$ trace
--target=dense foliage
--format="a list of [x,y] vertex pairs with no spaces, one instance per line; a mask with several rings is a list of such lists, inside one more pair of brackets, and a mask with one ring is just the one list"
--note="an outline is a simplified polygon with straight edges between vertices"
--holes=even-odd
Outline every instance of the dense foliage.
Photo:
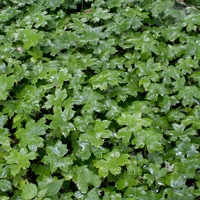
[[199,66],[200,54],[200,20],[199,1],[189,1],[184,3],[169,0],[27,0],[0,0],[0,149],[0,200],[28,200],[32,199],[39,200],[73,199],[90,200],[119,200],[123,199],[130,200],[191,200],[200,198],[200,70]]

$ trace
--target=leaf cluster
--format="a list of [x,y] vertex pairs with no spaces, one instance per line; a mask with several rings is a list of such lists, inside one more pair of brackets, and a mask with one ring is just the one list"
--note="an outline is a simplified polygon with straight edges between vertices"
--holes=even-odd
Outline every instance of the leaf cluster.
[[59,199],[68,200],[74,199],[87,200],[95,199],[112,200],[168,199],[191,200],[199,198],[200,194],[200,137],[199,133],[200,125],[200,73],[199,69],[200,51],[199,31],[200,27],[200,14],[198,2],[189,1],[184,4],[173,0],[65,0],[2,0],[0,4],[0,130],[0,195],[2,200],[14,199],[31,200],[55,200]]

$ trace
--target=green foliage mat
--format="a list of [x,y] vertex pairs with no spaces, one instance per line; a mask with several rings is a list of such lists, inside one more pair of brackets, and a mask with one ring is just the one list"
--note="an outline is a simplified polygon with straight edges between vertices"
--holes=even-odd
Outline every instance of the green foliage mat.
[[59,199],[64,200],[76,199],[85,200],[165,200],[187,200],[200,199],[200,69],[199,65],[200,55],[200,20],[199,1],[190,1],[183,3],[179,1],[164,0],[20,0],[0,0],[0,7],[0,193],[0,200],[55,200]]

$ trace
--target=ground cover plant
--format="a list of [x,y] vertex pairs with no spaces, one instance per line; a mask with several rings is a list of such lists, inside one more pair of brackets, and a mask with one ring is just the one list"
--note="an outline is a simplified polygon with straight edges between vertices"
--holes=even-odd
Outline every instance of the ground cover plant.
[[72,199],[89,200],[119,200],[123,199],[130,200],[188,200],[199,199],[200,195],[200,86],[200,70],[199,66],[200,52],[200,20],[199,1],[145,0],[1,0],[0,4],[0,143],[0,200],[31,200],[54,200],[59,199],[68,200]]

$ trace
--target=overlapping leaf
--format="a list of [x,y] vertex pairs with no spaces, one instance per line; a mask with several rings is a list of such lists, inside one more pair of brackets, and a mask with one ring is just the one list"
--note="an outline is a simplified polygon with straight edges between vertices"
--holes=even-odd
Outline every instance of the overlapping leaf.
[[12,149],[9,154],[8,156],[4,156],[4,158],[9,166],[10,171],[13,176],[15,176],[19,173],[21,169],[27,169],[30,165],[30,161],[35,159],[37,155],[38,154],[34,152],[30,152],[30,154],[26,148],[21,148],[20,151],[15,150],[17,149]]
[[64,171],[68,171],[69,166],[72,165],[73,162],[71,158],[65,155],[68,151],[66,145],[62,144],[62,142],[60,141],[56,141],[58,142],[54,145],[56,146],[51,146],[47,147],[46,152],[47,150],[47,156],[46,154],[42,160],[44,164],[50,164],[51,173],[52,172],[54,172],[59,168]]
[[0,78],[1,85],[0,86],[0,100],[6,100],[8,96],[9,92],[9,91],[13,86],[15,82],[14,76],[7,76],[4,74],[5,75],[1,75]]
[[163,147],[161,143],[162,138],[162,134],[159,130],[151,128],[147,128],[146,130],[141,130],[143,131],[138,132],[133,136],[135,136],[133,140],[132,139],[132,144],[136,145],[135,146],[135,148],[144,148],[142,147],[146,146],[148,151],[151,153],[152,153],[156,151],[161,152],[163,151]]
[[19,145],[22,148],[28,147],[31,151],[36,152],[39,147],[43,147],[43,145],[44,139],[39,136],[42,135],[46,134],[46,131],[47,127],[45,123],[46,122],[44,118],[42,118],[37,122],[36,123],[32,120],[28,121],[25,129],[19,129],[16,133],[16,138],[20,140]]
[[101,121],[102,120],[99,119],[95,120],[94,125],[89,126],[85,133],[81,134],[80,137],[80,142],[89,142],[96,147],[100,147],[104,143],[104,139],[112,137],[112,133],[111,131],[107,129],[110,124],[110,121],[105,120]]
[[47,119],[51,120],[50,127],[50,128],[54,130],[59,129],[64,136],[67,137],[69,135],[70,131],[75,130],[75,129],[74,125],[70,122],[69,122],[73,117],[75,112],[72,108],[72,106],[70,100],[70,98],[66,103],[64,110],[62,110],[62,107],[55,107],[54,110],[54,114],[52,115],[46,115]]
[[94,76],[90,79],[90,81],[94,89],[98,88],[102,90],[106,90],[107,89],[109,85],[114,86],[114,85],[118,85],[119,77],[121,73],[119,71],[113,70],[106,70]]
[[143,127],[147,127],[151,125],[152,121],[151,119],[147,118],[142,118],[142,113],[139,113],[141,112],[131,114],[127,112],[123,112],[120,117],[117,118],[117,123],[120,125],[125,125],[126,127],[119,130],[117,134],[119,138],[123,138],[122,139],[125,144],[128,144],[130,140],[133,133],[140,133],[138,132],[142,131]]
[[117,175],[121,173],[121,167],[126,165],[130,163],[129,158],[128,160],[129,156],[128,154],[123,154],[121,155],[119,151],[117,149],[113,149],[112,151],[104,155],[104,159],[99,160],[94,163],[94,166],[99,169],[99,176],[102,177],[107,177],[109,172],[113,174],[113,175]]
[[79,168],[78,167],[77,173],[76,171],[77,175],[77,176],[75,181],[77,185],[79,190],[83,193],[86,193],[88,191],[88,187],[91,185],[97,188],[100,186],[101,182],[100,178],[87,168],[87,166],[83,166]]
[[200,156],[199,152],[200,140],[199,134],[200,122],[199,90],[200,82],[199,64],[200,54],[199,25],[199,1],[150,0],[146,1],[120,0],[48,0],[44,1],[28,0],[6,0],[0,2],[1,13],[0,18],[0,168],[0,199],[70,199],[101,199],[105,200],[138,199],[173,199],[188,200],[198,199],[200,195]]

